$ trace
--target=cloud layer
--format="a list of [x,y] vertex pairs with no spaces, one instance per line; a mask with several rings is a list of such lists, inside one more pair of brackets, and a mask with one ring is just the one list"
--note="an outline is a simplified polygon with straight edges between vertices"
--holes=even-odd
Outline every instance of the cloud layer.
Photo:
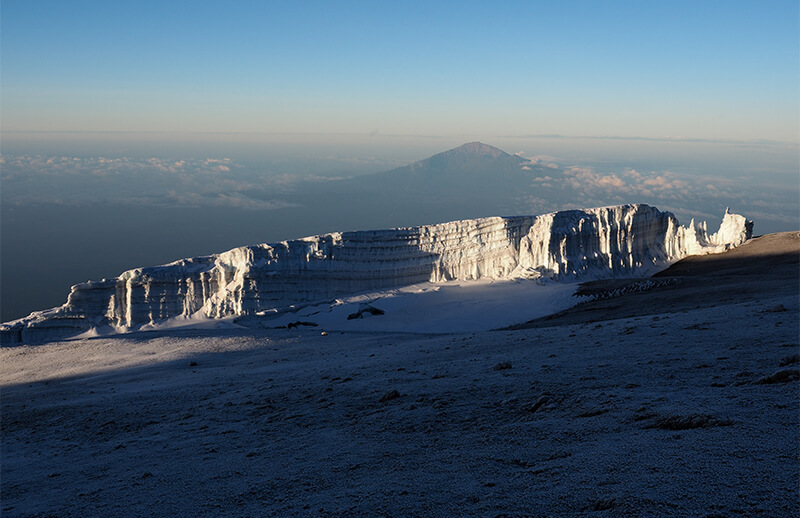
[[53,203],[76,205],[87,203],[110,203],[132,205],[151,205],[177,207],[228,207],[265,210],[291,206],[287,202],[274,199],[265,199],[264,192],[271,186],[279,186],[282,181],[267,174],[247,170],[228,158],[210,158],[195,160],[179,160],[90,157],[11,155],[0,155],[3,204]]
[[617,172],[604,172],[588,167],[569,167],[563,168],[552,162],[553,158],[548,156],[547,162],[532,160],[530,170],[534,171],[536,166],[544,165],[547,169],[538,168],[539,175],[531,178],[532,192],[522,198],[524,209],[533,214],[571,208],[589,207],[638,202],[653,204],[664,210],[672,211],[684,222],[691,218],[715,221],[720,217],[722,210],[728,206],[752,219],[763,221],[767,229],[777,226],[795,228],[800,222],[796,200],[797,190],[762,185],[755,188],[750,180],[694,175],[669,171],[642,171],[627,169]]
[[[277,174],[244,166],[229,158],[213,158],[179,160],[65,156],[19,155],[0,155],[1,203],[8,205],[47,203],[74,205],[106,203],[132,206],[191,207],[213,207],[252,210],[273,210],[295,206],[300,203],[310,211],[333,208],[327,193],[342,177],[328,176]],[[800,225],[797,202],[798,189],[760,185],[752,179],[681,173],[666,170],[652,171],[623,168],[613,171],[602,171],[591,167],[561,166],[557,157],[542,155],[529,158],[521,173],[531,176],[528,186],[520,190],[515,206],[508,208],[519,213],[535,214],[570,208],[590,207],[629,203],[648,203],[673,212],[683,221],[694,218],[716,221],[727,206],[752,218],[767,223],[765,231],[794,228]],[[476,196],[480,197],[482,186],[475,185]]]

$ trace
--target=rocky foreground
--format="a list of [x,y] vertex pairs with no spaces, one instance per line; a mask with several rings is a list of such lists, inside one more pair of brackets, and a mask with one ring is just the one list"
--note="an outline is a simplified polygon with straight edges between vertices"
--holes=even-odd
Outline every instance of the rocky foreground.
[[731,253],[678,263],[645,288],[624,290],[624,285],[585,286],[599,296],[554,318],[529,323],[525,328],[481,333],[430,335],[391,333],[322,334],[312,330],[234,330],[153,332],[1,349],[2,413],[2,475],[0,493],[3,516],[167,515],[228,516],[797,516],[800,484],[800,380],[800,278],[800,232],[755,239]]

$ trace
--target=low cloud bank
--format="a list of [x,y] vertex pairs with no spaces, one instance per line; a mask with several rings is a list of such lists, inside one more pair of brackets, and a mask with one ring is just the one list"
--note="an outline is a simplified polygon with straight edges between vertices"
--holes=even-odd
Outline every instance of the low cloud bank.
[[124,157],[119,158],[24,155],[1,155],[0,160],[3,203],[15,205],[41,203],[80,205],[88,203],[108,203],[138,206],[200,207],[227,207],[244,209],[265,210],[288,207],[291,203],[278,199],[270,199],[264,195],[272,185],[279,191],[280,181],[267,172],[248,170],[229,158],[210,158],[190,160],[169,160],[157,158],[137,159]]

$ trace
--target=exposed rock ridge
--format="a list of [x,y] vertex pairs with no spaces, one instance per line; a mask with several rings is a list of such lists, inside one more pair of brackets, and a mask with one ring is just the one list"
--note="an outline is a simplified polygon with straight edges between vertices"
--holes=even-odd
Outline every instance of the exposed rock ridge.
[[2,325],[3,343],[34,341],[81,332],[95,326],[109,325],[123,331],[177,316],[189,316],[199,312],[208,317],[248,315],[267,310],[280,310],[308,302],[327,300],[349,294],[431,281],[544,276],[556,280],[579,280],[650,274],[688,255],[719,252],[738,245],[752,237],[752,222],[726,211],[719,233],[708,235],[705,224],[681,227],[673,214],[642,204],[579,210],[570,210],[537,216],[493,217],[398,229],[334,233],[283,242],[242,247],[211,256],[180,260],[166,265],[132,269],[115,278],[73,285],[65,305]]

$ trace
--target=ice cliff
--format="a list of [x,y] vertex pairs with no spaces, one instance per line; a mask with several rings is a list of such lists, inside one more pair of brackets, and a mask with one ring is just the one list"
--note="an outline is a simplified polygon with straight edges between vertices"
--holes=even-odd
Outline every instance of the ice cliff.
[[206,257],[184,259],[161,266],[138,268],[123,272],[119,277],[74,285],[64,306],[36,313],[1,326],[4,344],[35,341],[76,334],[97,326],[110,326],[122,332],[175,316],[200,314],[213,318],[256,314],[266,311],[284,311],[308,302],[331,300],[344,295],[429,281],[466,280],[485,278],[546,277],[556,280],[581,280],[648,275],[686,256],[721,252],[752,237],[752,221],[726,211],[719,232],[709,235],[705,223],[681,227],[673,214],[640,204],[581,210],[570,210],[537,216],[493,217],[398,229],[333,233],[277,243],[242,247]]

